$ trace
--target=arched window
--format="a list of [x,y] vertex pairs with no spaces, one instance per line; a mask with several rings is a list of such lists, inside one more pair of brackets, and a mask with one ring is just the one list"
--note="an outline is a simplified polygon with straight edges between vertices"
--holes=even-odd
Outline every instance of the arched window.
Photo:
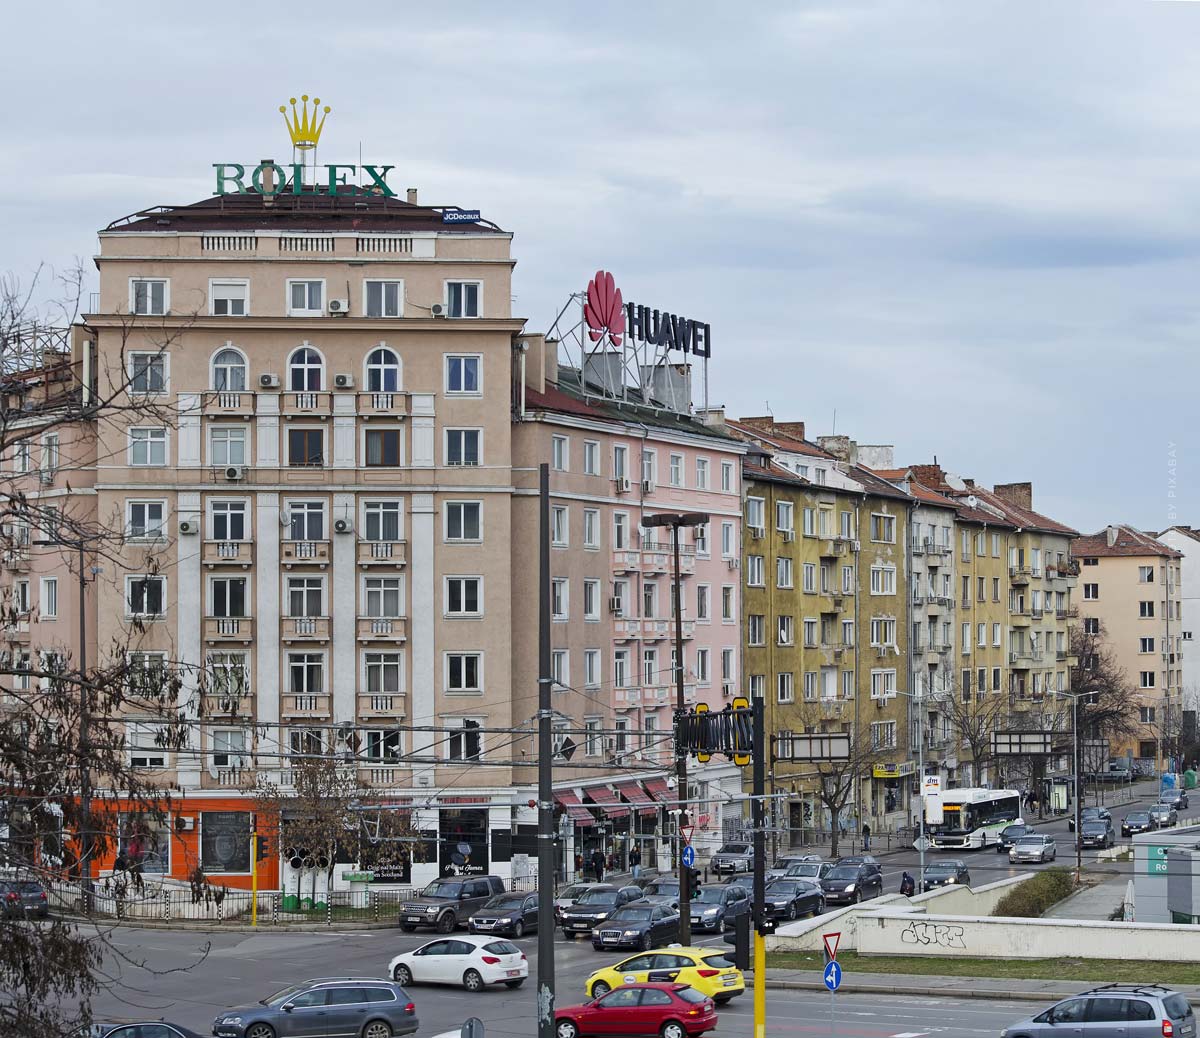
[[247,390],[247,372],[246,361],[239,351],[227,348],[222,350],[214,357],[212,369],[212,389],[219,391],[241,392]]
[[317,351],[309,347],[301,347],[293,352],[289,360],[289,389],[295,392],[322,390],[323,370],[323,363]]
[[398,392],[400,383],[400,368],[398,355],[391,348],[379,347],[369,353],[366,366],[367,384],[366,388],[368,392]]

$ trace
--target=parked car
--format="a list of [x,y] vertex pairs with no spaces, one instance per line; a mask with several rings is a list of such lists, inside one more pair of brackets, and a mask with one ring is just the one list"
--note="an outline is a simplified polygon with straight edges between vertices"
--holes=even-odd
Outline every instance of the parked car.
[[629,983],[666,982],[686,983],[715,1000],[720,1006],[745,992],[744,976],[729,958],[726,951],[710,947],[690,947],[670,946],[634,956],[592,973],[585,982],[585,993],[592,998],[598,998],[615,988]]
[[785,873],[784,878],[795,879],[811,879],[818,882],[832,869],[833,863],[819,859],[817,860],[793,864]]
[[1172,827],[1177,824],[1178,816],[1174,807],[1166,803],[1156,803],[1149,808],[1149,813],[1151,820],[1157,828]]
[[1106,849],[1112,847],[1115,843],[1116,836],[1111,820],[1096,820],[1085,821],[1081,825],[1080,843],[1084,847],[1096,847]]
[[[1081,824],[1088,821],[1099,820],[1106,820],[1111,821],[1111,814],[1106,808],[1100,807],[1083,807],[1080,813],[1080,820]],[[1075,829],[1075,819],[1073,813],[1068,819],[1068,829],[1073,832]]]
[[836,860],[835,865],[854,865],[863,864],[872,865],[881,869],[882,867],[877,858],[868,854],[862,854],[860,855],[842,856]]
[[1014,823],[1001,830],[997,838],[996,853],[1006,853],[1020,837],[1034,834],[1033,826],[1022,823]]
[[767,869],[765,873],[768,883],[771,879],[784,877],[790,868],[795,865],[817,863],[819,864],[822,860],[820,856],[815,854],[807,854],[803,855],[788,855],[777,858],[773,866]]
[[642,889],[643,899],[652,903],[670,906],[677,909],[679,904],[680,890],[679,880],[671,876],[660,876],[652,882],[645,885]]
[[1125,1038],[1159,1038],[1172,1035],[1176,1038],[1195,1038],[1195,1016],[1188,999],[1183,995],[1168,988],[1153,984],[1141,985],[1114,983],[1090,990],[1059,1002],[1042,1013],[1003,1029],[1001,1038],[1038,1038],[1042,1036],[1078,1035],[1099,1038],[1121,1036]]
[[752,890],[754,877],[753,872],[747,871],[739,871],[719,877],[714,877],[714,880],[719,879],[721,883],[728,885],[731,884],[737,884],[744,887],[748,890]]
[[597,928],[592,931],[592,947],[598,951],[630,947],[646,950],[678,939],[680,920],[678,910],[668,906],[658,905],[645,901],[636,901],[616,910]]
[[1184,790],[1176,788],[1168,788],[1161,791],[1158,798],[1159,803],[1169,803],[1179,812],[1187,811],[1189,802],[1187,793]]
[[944,859],[926,866],[924,871],[923,890],[927,891],[946,885],[969,885],[971,881],[969,871],[964,861],[960,859]]
[[733,924],[738,917],[749,912],[751,905],[750,891],[739,884],[711,885],[703,887],[690,903],[690,921],[692,930],[718,932]]
[[765,890],[764,908],[769,918],[793,920],[805,916],[823,914],[826,906],[825,897],[818,880],[814,879],[792,878],[784,877],[770,881]]
[[485,935],[461,935],[432,941],[410,952],[402,953],[392,958],[388,967],[389,975],[400,985],[409,986],[416,982],[454,984],[472,992],[479,992],[489,985],[503,984],[510,988],[519,988],[529,975],[528,959],[518,946],[507,940]]
[[881,895],[883,890],[883,877],[881,868],[877,862],[844,863],[840,862],[820,881],[827,904],[854,903]]
[[642,897],[642,890],[635,886],[618,887],[610,884],[593,884],[570,908],[564,909],[561,915],[561,926],[565,937],[571,938],[584,933],[588,934],[619,908]]
[[365,1038],[388,1038],[393,1035],[408,1035],[417,1032],[418,1022],[415,1005],[401,985],[387,980],[360,977],[315,979],[288,986],[251,1005],[225,1010],[213,1019],[212,1034],[218,1038],[273,1038],[277,1035],[355,1034]]
[[590,883],[573,883],[562,889],[554,899],[554,905],[556,922],[560,921],[562,911],[574,904],[576,900],[594,884]]
[[752,870],[753,865],[753,845],[748,842],[730,842],[724,844],[712,856],[709,863],[710,869],[717,874]]
[[400,911],[399,923],[402,931],[411,932],[419,927],[431,927],[442,933],[450,933],[495,895],[504,893],[503,881],[497,876],[444,877],[428,884],[419,897],[403,904]]
[[1035,834],[1019,838],[1011,848],[1009,854],[1010,862],[1014,863],[1025,862],[1036,862],[1041,863],[1056,860],[1056,844],[1053,838],[1044,834]]
[[592,1035],[659,1035],[663,1038],[692,1038],[713,1030],[718,1023],[714,1001],[686,984],[655,984],[627,985],[612,991],[603,997],[577,1006],[569,1006],[555,1011],[555,1033],[558,1038],[579,1038]]
[[25,918],[29,917],[48,918],[49,908],[47,894],[41,883],[31,880],[0,880],[0,898],[5,918]]
[[81,1028],[73,1034],[72,1038],[202,1038],[197,1032],[180,1025],[161,1020],[154,1021],[113,1023],[93,1022],[89,1028]]
[[1149,811],[1145,810],[1130,811],[1121,822],[1121,836],[1128,836],[1149,831],[1156,827],[1151,817]]
[[536,930],[538,924],[539,896],[536,891],[527,893],[513,892],[497,895],[488,900],[485,905],[468,919],[468,929],[470,933],[498,933],[511,934],[515,939],[523,936],[526,931]]

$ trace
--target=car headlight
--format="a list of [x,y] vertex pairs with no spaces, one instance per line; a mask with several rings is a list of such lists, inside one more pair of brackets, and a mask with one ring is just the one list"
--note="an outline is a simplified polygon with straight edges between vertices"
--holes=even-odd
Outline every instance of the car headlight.
[[944,881],[948,884],[956,884],[956,877],[949,877]]
[[436,914],[438,910],[438,906],[428,906],[425,910],[427,914]]
[[850,883],[844,888],[844,892],[853,892],[855,889],[855,883]]
[[222,1019],[221,1024],[227,1025],[240,1026],[242,1022],[242,1018],[239,1016],[227,1016]]
[[626,930],[623,934],[623,938],[636,938],[640,936],[640,932],[636,930]]
[[702,913],[704,917],[710,917],[715,916],[719,913],[720,909],[715,907],[706,910]]

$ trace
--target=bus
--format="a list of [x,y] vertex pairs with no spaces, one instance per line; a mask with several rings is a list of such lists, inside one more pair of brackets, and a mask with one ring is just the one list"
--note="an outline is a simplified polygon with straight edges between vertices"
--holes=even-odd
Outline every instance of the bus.
[[997,842],[999,832],[1021,816],[1021,795],[1018,791],[1005,789],[957,788],[941,793],[943,821],[937,824],[926,824],[926,833],[934,849],[980,849]]

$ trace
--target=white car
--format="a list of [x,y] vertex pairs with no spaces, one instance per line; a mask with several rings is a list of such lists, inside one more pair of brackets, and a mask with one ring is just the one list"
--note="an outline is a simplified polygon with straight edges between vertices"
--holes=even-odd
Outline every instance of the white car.
[[504,984],[510,988],[519,988],[529,976],[529,962],[519,947],[507,940],[488,935],[456,935],[427,943],[412,951],[395,956],[389,963],[388,975],[404,986],[419,983],[439,983],[460,985],[473,992],[482,991],[487,985]]

